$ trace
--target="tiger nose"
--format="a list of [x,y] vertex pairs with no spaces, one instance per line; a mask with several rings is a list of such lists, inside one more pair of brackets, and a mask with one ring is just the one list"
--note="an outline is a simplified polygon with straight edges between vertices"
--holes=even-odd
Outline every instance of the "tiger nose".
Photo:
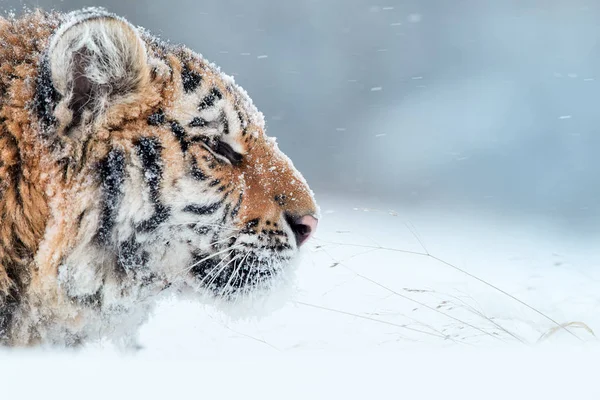
[[295,236],[297,245],[300,246],[306,242],[314,233],[317,227],[318,223],[317,219],[311,215],[306,215],[299,218],[294,218],[287,215],[286,219],[292,230]]

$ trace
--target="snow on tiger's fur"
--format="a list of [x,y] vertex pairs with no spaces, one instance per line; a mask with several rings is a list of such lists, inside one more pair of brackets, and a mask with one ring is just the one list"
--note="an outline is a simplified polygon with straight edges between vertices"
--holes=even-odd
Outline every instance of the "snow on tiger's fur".
[[263,118],[245,92],[215,66],[187,48],[164,43],[124,20],[101,9],[87,9],[69,14],[31,12],[19,18],[0,19],[0,342],[12,346],[43,344],[77,345],[102,336],[130,340],[161,294],[175,294],[239,304],[268,290],[286,275],[301,246],[316,228],[318,211],[311,192],[301,175],[272,139],[265,135]]

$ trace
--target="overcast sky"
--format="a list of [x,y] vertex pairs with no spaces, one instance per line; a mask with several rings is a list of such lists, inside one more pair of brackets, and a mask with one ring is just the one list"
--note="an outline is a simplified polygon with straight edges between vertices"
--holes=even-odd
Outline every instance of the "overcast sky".
[[470,208],[482,208],[498,215],[513,213],[551,218],[571,228],[594,229],[600,220],[599,150],[600,146],[600,48],[600,2],[577,0],[387,0],[381,3],[359,0],[204,0],[90,1],[0,0],[2,8],[21,8],[21,4],[67,10],[98,4],[174,42],[184,43],[235,76],[267,117],[268,129],[319,193],[334,192],[392,200],[399,205]]

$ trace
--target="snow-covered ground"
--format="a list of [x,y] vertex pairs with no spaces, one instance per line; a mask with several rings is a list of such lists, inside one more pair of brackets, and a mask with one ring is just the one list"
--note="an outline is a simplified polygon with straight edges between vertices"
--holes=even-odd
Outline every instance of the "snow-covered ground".
[[600,257],[594,244],[596,238],[569,237],[551,225],[477,213],[466,215],[436,212],[390,210],[391,206],[367,204],[363,201],[319,198],[323,215],[318,233],[306,250],[299,267],[297,289],[284,306],[266,317],[234,320],[209,306],[185,301],[166,301],[141,331],[142,351],[124,356],[105,343],[96,343],[77,353],[50,351],[0,353],[0,398],[24,389],[30,396],[106,398],[113,392],[132,398],[220,397],[275,398],[528,398],[600,398],[597,372],[600,350],[593,332],[600,332]]

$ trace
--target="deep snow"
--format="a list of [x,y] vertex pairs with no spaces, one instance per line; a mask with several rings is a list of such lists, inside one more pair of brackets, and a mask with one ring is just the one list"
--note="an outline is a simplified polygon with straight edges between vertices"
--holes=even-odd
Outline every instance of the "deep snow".
[[[600,332],[600,271],[593,238],[570,237],[550,224],[479,213],[428,212],[416,210],[390,210],[390,206],[357,200],[319,198],[323,214],[319,230],[305,251],[298,270],[297,290],[282,308],[263,318],[233,319],[208,306],[186,301],[163,302],[141,333],[142,350],[125,356],[106,343],[96,343],[76,353],[50,350],[0,352],[0,378],[3,394],[29,392],[28,396],[104,398],[115,393],[134,398],[220,397],[279,398],[528,398],[598,398],[596,366],[600,350],[593,332]],[[550,321],[568,325],[568,332]]]

